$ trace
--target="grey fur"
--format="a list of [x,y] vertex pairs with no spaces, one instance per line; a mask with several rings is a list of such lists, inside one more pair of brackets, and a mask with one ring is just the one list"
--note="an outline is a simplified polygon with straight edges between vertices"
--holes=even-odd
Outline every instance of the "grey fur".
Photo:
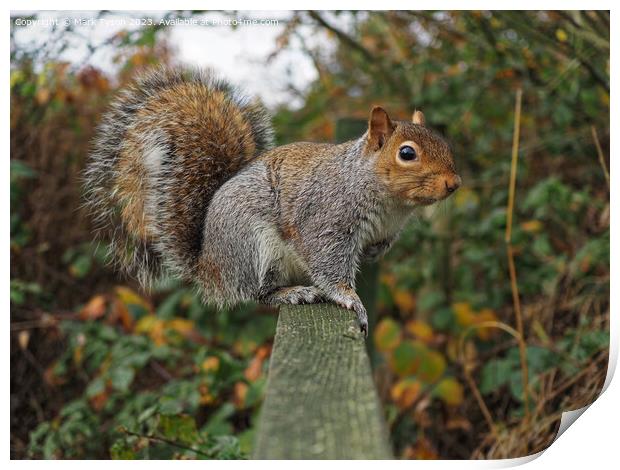
[[[366,138],[343,144],[328,158],[321,161],[321,166],[314,176],[298,183],[295,194],[289,198],[299,203],[292,207],[283,206],[276,178],[270,178],[268,165],[262,160],[269,160],[269,153],[258,161],[252,163],[218,190],[210,204],[205,223],[204,238],[210,242],[203,247],[202,257],[219,260],[222,277],[219,287],[209,278],[198,279],[208,299],[223,304],[255,299],[267,302],[304,303],[324,298],[357,312],[363,330],[367,328],[366,310],[354,290],[357,267],[364,256],[377,257],[389,248],[411,213],[412,208],[396,202],[382,191],[374,169],[374,158],[359,158]],[[278,213],[294,213],[294,222],[299,231],[299,239],[287,241],[280,237]],[[286,291],[288,286],[313,286],[316,290],[300,292],[296,290]]]

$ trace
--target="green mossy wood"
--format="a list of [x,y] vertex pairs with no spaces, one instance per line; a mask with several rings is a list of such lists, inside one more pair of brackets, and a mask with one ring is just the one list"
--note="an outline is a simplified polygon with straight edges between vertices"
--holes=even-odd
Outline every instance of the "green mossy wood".
[[261,459],[391,459],[392,455],[379,401],[373,382],[364,339],[361,334],[354,313],[329,304],[307,305],[281,307],[270,365],[268,384],[257,433],[254,458]]

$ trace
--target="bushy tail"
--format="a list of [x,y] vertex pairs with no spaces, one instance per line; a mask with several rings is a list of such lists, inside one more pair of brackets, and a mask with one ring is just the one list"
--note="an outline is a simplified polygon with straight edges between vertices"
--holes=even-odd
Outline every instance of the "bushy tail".
[[86,202],[99,226],[110,240],[113,259],[146,287],[166,270],[190,280],[194,274],[203,243],[203,225],[209,202],[217,189],[252,160],[273,146],[273,133],[267,112],[260,103],[248,99],[227,83],[214,77],[210,71],[160,68],[143,75],[119,94],[103,117],[85,173]]

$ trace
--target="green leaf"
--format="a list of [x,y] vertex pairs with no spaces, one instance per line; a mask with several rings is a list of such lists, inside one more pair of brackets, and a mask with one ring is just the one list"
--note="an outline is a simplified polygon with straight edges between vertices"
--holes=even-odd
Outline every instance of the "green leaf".
[[401,340],[402,336],[402,330],[399,324],[391,318],[383,318],[378,324],[375,329],[374,336],[375,345],[379,351],[385,352],[390,351],[397,347]]
[[263,398],[265,385],[266,385],[266,377],[262,377],[257,380],[249,384],[246,396],[244,402],[245,407],[250,408],[255,406],[259,404]]
[[183,289],[179,289],[170,294],[159,306],[156,311],[159,318],[166,319],[170,319],[178,315],[179,304],[187,292]]
[[152,405],[154,406],[150,406],[143,410],[141,412],[137,419],[138,423],[142,423],[146,421],[152,416],[156,413],[158,408],[157,405]]
[[235,412],[235,406],[231,403],[226,403],[216,410],[216,411],[210,418],[202,429],[205,432],[211,435],[220,435],[229,434],[233,432],[232,424],[228,421]]
[[242,453],[250,455],[252,452],[255,440],[256,432],[256,428],[249,428],[237,435],[239,443],[239,448]]
[[418,298],[417,307],[421,312],[432,311],[438,308],[441,304],[445,302],[445,298],[442,292],[435,290],[430,291],[426,292]]
[[454,322],[454,314],[452,308],[440,308],[432,315],[430,319],[432,326],[436,329],[444,331],[449,329],[449,328]]
[[[523,389],[522,374],[521,370],[516,370],[512,372],[509,381],[509,385],[510,391],[513,397],[519,402],[523,402]],[[528,374],[529,389],[536,391],[538,387],[539,381],[538,375]]]
[[126,306],[128,310],[132,317],[136,319],[140,319],[141,318],[149,313],[149,311],[145,306],[137,304],[127,304]]
[[69,271],[72,276],[76,278],[80,279],[86,276],[89,272],[91,268],[92,264],[92,259],[90,255],[83,254],[77,257],[72,263],[69,267]]
[[528,364],[528,367],[530,374],[536,374],[547,370],[552,367],[558,365],[556,353],[546,348],[537,346],[527,346],[526,351],[526,356]]
[[22,290],[13,288],[12,284],[11,286],[10,293],[10,301],[15,304],[20,305],[24,303],[25,297],[24,293]]
[[169,439],[182,442],[188,444],[195,442],[198,438],[198,433],[195,421],[190,415],[178,415],[174,416],[170,415],[161,415],[159,422],[159,429],[163,436]]
[[136,460],[136,454],[130,445],[123,439],[118,439],[110,448],[110,455],[113,460]]
[[420,366],[415,375],[422,381],[431,384],[437,381],[443,374],[446,368],[446,361],[444,356],[439,352],[432,350],[428,350],[424,356]]
[[493,392],[497,390],[508,382],[514,367],[514,361],[510,359],[493,359],[486,363],[482,369],[479,388],[481,393],[485,394]]
[[159,403],[159,412],[163,415],[175,415],[181,413],[183,409],[183,405],[179,400],[169,397],[161,397]]
[[214,440],[214,444],[210,447],[209,452],[213,454],[213,458],[222,460],[239,459],[242,457],[238,439],[233,436],[217,436]]
[[418,341],[404,341],[391,353],[390,364],[393,371],[400,376],[410,375],[416,372],[420,366],[427,352],[426,346],[422,343]]
[[135,370],[130,367],[116,367],[110,371],[110,378],[113,388],[118,391],[122,392],[126,392],[128,391],[135,376]]
[[446,377],[440,381],[434,390],[434,394],[437,396],[448,405],[455,406],[461,404],[464,398],[464,392],[463,387],[454,377]]
[[51,460],[56,458],[56,453],[59,447],[57,442],[53,434],[49,434],[46,438],[44,442],[42,451],[44,459]]
[[85,393],[88,398],[91,398],[105,391],[105,380],[101,377],[97,377],[89,383],[86,389]]
[[21,179],[27,179],[35,177],[37,173],[27,164],[24,161],[12,159],[10,161],[10,178],[11,182],[15,182]]

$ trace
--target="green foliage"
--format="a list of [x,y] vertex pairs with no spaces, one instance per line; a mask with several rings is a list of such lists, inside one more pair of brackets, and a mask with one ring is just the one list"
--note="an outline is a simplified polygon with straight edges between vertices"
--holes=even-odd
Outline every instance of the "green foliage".
[[[523,388],[520,362],[518,348],[515,347],[508,350],[505,358],[493,359],[486,363],[481,371],[480,385],[479,385],[481,393],[486,394],[496,391],[501,387],[508,384],[514,399],[519,401],[523,401]],[[558,359],[552,351],[541,347],[529,346],[526,350],[530,387],[536,390],[537,380],[537,375],[558,366]]]
[[36,296],[42,292],[41,286],[36,283],[30,283],[24,282],[18,279],[11,279],[10,284],[10,300],[12,304],[20,305],[24,303],[26,299],[27,295],[32,295]]
[[[250,449],[251,441],[246,439],[242,448],[237,438],[231,436],[239,416],[255,411],[261,402],[265,383],[263,362],[269,353],[269,347],[254,341],[263,339],[260,332],[246,336],[238,331],[249,331],[251,315],[258,315],[248,307],[220,313],[217,319],[204,305],[200,315],[194,311],[196,297],[185,290],[182,306],[177,290],[163,297],[164,314],[157,316],[147,300],[126,288],[118,288],[113,296],[97,296],[81,308],[78,319],[61,322],[62,331],[68,342],[68,348],[49,369],[49,381],[60,385],[77,376],[86,379],[82,397],[64,407],[54,421],[41,423],[31,436],[29,450],[31,456],[49,458],[82,458],[94,455],[109,455],[113,458],[244,458]],[[213,335],[215,323],[235,324],[237,333],[230,342]],[[199,323],[187,318],[191,312],[201,319]]]
[[27,226],[23,223],[23,217],[20,213],[20,201],[22,200],[24,192],[23,185],[24,181],[32,179],[36,176],[36,172],[33,170],[24,162],[16,160],[10,160],[10,195],[11,213],[10,217],[11,237],[11,244],[12,248],[17,249],[26,245],[30,237],[30,233]]
[[106,244],[100,243],[87,242],[70,248],[65,251],[62,256],[62,261],[71,276],[77,279],[81,279],[85,277],[96,267],[105,265],[106,261]]
[[57,418],[53,421],[40,424],[30,435],[30,451],[33,455],[42,457],[46,459],[67,458],[79,458],[85,455],[92,455],[98,448],[99,428],[100,422],[99,418],[85,400],[80,399],[69,403],[61,410]]

